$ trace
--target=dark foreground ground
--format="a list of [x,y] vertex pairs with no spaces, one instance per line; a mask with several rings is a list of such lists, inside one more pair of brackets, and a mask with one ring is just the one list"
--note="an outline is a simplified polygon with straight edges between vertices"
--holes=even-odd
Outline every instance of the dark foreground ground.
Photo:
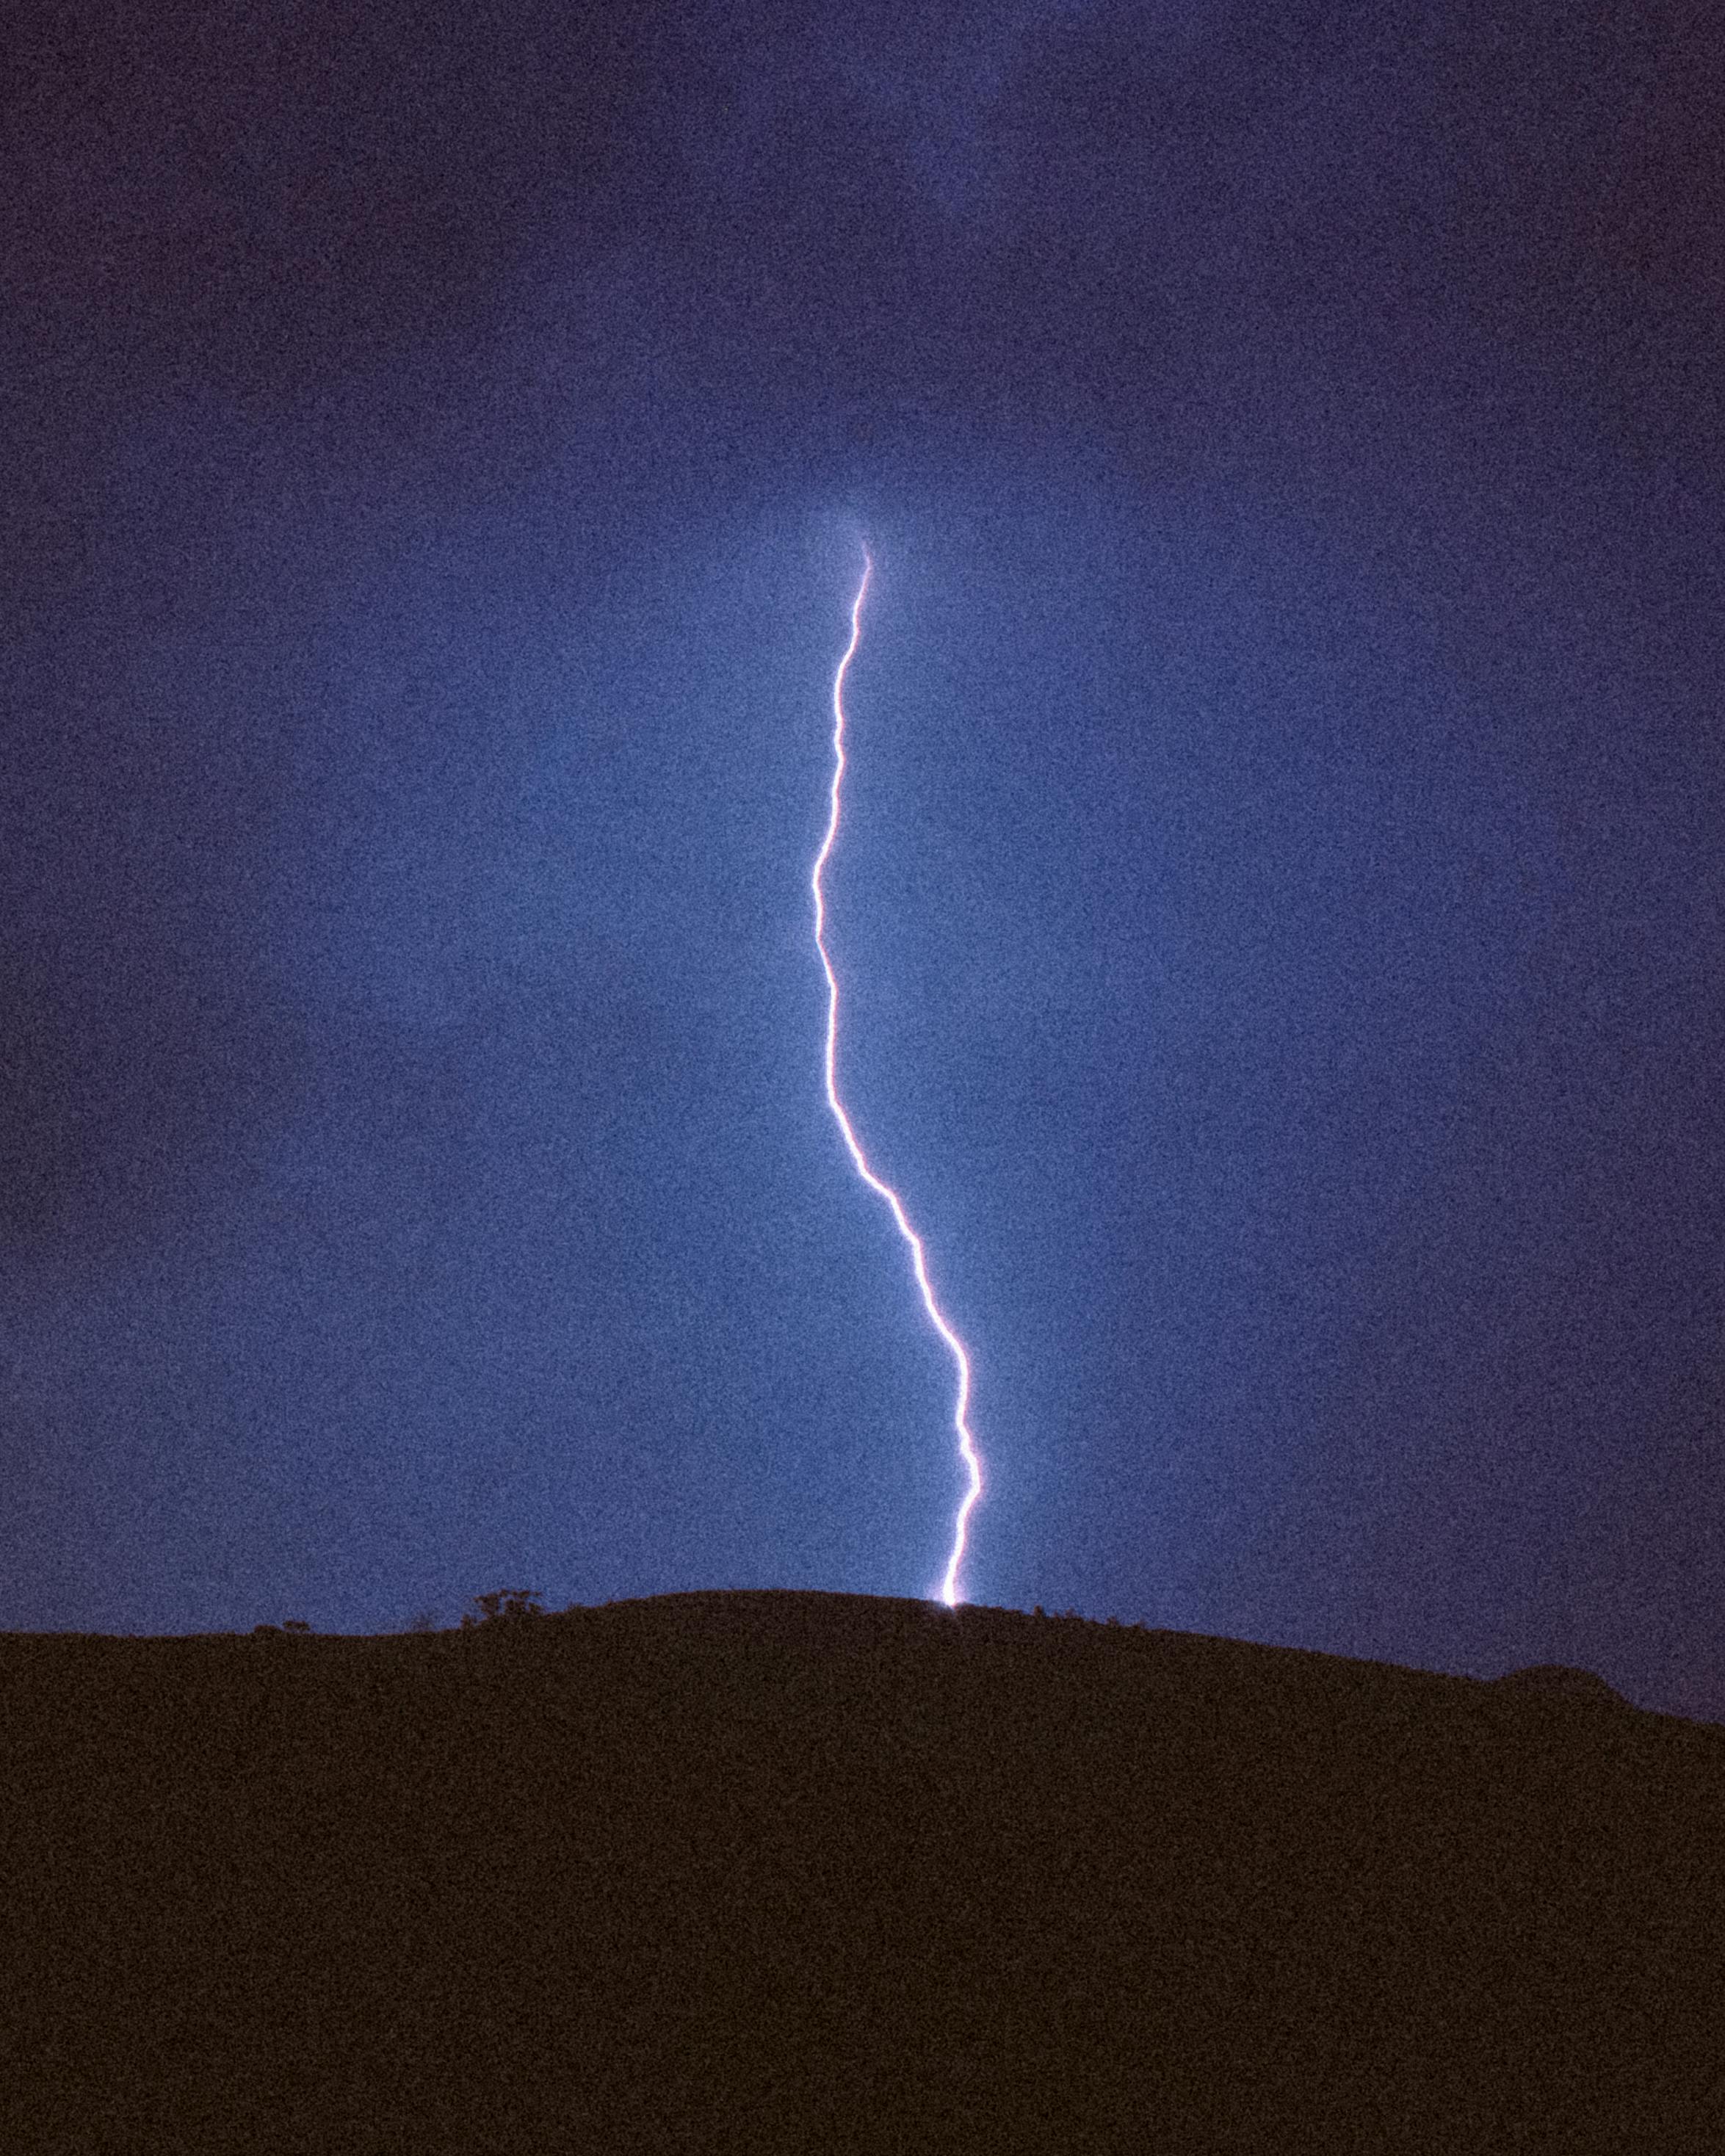
[[682,1595],[422,1636],[143,1639],[1,1635],[0,2149],[13,2152],[1698,2152],[1725,2150],[1725,1730],[1639,1712],[1609,1693],[1467,1680],[1177,1633],[830,1594]]

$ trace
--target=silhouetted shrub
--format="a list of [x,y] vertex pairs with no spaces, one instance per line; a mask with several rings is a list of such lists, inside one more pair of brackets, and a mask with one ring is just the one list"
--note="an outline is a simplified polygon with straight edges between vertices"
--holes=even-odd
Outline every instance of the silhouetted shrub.
[[461,1630],[493,1623],[515,1621],[545,1615],[539,1590],[504,1589],[472,1597],[475,1609],[463,1613],[460,1620]]
[[1591,1670],[1571,1666],[1547,1664],[1526,1666],[1507,1672],[1496,1680],[1502,1686],[1538,1694],[1590,1700],[1603,1703],[1628,1704],[1622,1695],[1602,1676]]

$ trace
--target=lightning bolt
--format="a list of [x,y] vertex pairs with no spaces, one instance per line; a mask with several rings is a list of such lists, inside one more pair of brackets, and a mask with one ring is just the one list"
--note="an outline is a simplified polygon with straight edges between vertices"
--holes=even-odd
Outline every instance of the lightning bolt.
[[957,1511],[951,1553],[938,1593],[949,1609],[960,1602],[959,1574],[966,1549],[969,1518],[983,1491],[981,1461],[968,1419],[972,1374],[968,1350],[941,1308],[931,1285],[923,1241],[911,1224],[899,1194],[870,1168],[838,1091],[836,1069],[839,995],[838,981],[825,941],[826,911],[822,879],[839,829],[842,781],[846,767],[844,685],[860,640],[862,612],[873,574],[873,561],[865,548],[863,574],[850,608],[850,638],[837,666],[833,685],[833,767],[828,828],[811,870],[816,946],[829,988],[824,1050],[824,1079],[827,1100],[858,1175],[885,1203],[911,1253],[912,1269],[927,1317],[952,1355],[957,1373],[953,1423],[960,1459],[968,1476],[968,1486]]

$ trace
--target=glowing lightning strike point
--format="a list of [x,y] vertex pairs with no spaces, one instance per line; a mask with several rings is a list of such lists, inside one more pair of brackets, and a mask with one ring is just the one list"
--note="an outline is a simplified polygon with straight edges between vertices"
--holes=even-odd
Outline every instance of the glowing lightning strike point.
[[898,1230],[911,1250],[915,1276],[928,1318],[952,1354],[957,1374],[953,1424],[969,1483],[956,1516],[953,1543],[940,1590],[941,1599],[949,1609],[961,1599],[957,1577],[965,1553],[969,1517],[983,1491],[981,1462],[968,1419],[972,1372],[966,1348],[939,1306],[930,1282],[922,1240],[911,1225],[898,1194],[872,1171],[839,1097],[835,1075],[839,1002],[838,982],[824,940],[826,916],[822,878],[839,832],[842,778],[845,768],[844,688],[845,677],[860,644],[861,616],[872,575],[873,561],[865,549],[863,575],[850,609],[850,638],[837,666],[833,688],[834,755],[829,821],[809,878],[814,902],[815,941],[828,985],[829,1004],[824,1053],[825,1089],[828,1102],[859,1176],[887,1205]]

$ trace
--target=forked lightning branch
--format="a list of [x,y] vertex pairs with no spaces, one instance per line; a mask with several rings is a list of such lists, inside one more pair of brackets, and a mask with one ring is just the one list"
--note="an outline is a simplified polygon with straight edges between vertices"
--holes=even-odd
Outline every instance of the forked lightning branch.
[[824,1079],[827,1100],[858,1175],[885,1203],[911,1254],[912,1270],[928,1319],[950,1353],[956,1368],[956,1391],[952,1423],[967,1486],[957,1510],[951,1552],[939,1590],[940,1599],[950,1608],[962,1600],[959,1584],[970,1518],[983,1488],[980,1458],[968,1421],[972,1371],[967,1350],[937,1301],[930,1279],[924,1246],[897,1192],[873,1171],[840,1097],[836,1074],[839,1005],[839,982],[825,940],[827,917],[823,876],[839,835],[843,781],[846,767],[845,690],[846,677],[860,642],[862,613],[873,575],[872,558],[865,552],[862,577],[850,608],[850,637],[837,666],[833,685],[833,765],[827,829],[811,872],[816,945],[829,988],[824,1052]]

